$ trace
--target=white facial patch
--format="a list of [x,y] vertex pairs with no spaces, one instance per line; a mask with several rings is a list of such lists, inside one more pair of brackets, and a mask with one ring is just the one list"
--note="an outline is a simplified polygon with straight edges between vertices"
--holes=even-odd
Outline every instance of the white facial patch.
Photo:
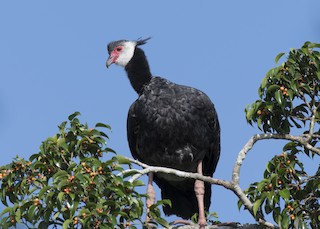
[[136,42],[132,41],[129,41],[124,43],[122,52],[121,53],[115,62],[117,64],[123,67],[125,67],[129,62],[133,56],[134,55],[134,51],[136,46]]

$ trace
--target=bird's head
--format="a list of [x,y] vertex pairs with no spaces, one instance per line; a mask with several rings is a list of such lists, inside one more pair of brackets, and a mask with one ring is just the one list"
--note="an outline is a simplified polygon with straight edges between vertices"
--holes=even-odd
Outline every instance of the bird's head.
[[128,64],[132,57],[133,57],[136,46],[142,45],[146,43],[150,38],[151,37],[144,39],[139,39],[134,41],[122,40],[114,41],[109,43],[108,45],[108,49],[109,57],[106,63],[107,68],[112,64],[114,63],[123,67],[124,67]]

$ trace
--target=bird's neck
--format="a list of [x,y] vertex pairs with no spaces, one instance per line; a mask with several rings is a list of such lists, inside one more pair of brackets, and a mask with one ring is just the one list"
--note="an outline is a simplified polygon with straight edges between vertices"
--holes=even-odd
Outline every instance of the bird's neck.
[[137,93],[139,94],[142,92],[144,85],[148,84],[152,77],[147,59],[142,49],[138,48],[136,48],[134,52],[134,54],[132,58],[129,62],[125,67],[127,74],[132,86]]

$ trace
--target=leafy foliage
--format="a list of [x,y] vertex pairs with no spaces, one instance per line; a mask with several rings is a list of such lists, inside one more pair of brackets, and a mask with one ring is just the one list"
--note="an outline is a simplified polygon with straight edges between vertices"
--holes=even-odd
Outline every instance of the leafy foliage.
[[[245,192],[253,204],[253,212],[256,217],[266,214],[272,213],[274,220],[283,228],[320,228],[320,167],[314,175],[308,175],[298,158],[302,153],[312,157],[320,155],[317,147],[320,137],[319,127],[320,119],[320,97],[319,93],[320,87],[320,54],[318,50],[320,48],[320,44],[307,42],[299,49],[291,49],[285,62],[279,66],[270,70],[262,81],[258,91],[260,99],[249,105],[245,109],[247,121],[252,125],[256,123],[259,129],[267,133],[288,134],[293,131],[293,127],[301,129],[301,133],[298,137],[303,141],[289,141],[283,148],[283,153],[269,161],[264,172],[264,178],[262,181],[253,183]],[[276,63],[285,53],[280,53],[276,58]],[[303,143],[308,143],[310,147],[306,147]],[[238,204],[239,208],[243,205],[240,201]]]
[[[257,123],[258,127],[265,132],[289,133],[291,127],[302,128],[306,123],[306,121],[310,120],[314,114],[317,121],[320,119],[319,108],[314,112],[313,108],[316,107],[318,108],[320,103],[319,98],[320,62],[320,56],[319,52],[313,48],[320,48],[320,44],[306,42],[301,49],[293,49],[290,51],[286,62],[270,70],[263,79],[258,91],[260,99],[252,104],[247,106],[245,110],[247,120],[250,124]],[[276,63],[283,54],[285,53],[280,53],[276,58]]]
[[[144,205],[142,200],[145,196],[137,193],[134,188],[144,184],[140,181],[130,182],[118,174],[123,171],[123,164],[131,166],[130,162],[122,160],[122,156],[115,156],[115,152],[106,146],[107,134],[99,129],[109,130],[111,126],[101,123],[96,124],[95,128],[88,128],[88,124],[81,124],[77,117],[79,113],[77,112],[69,116],[69,127],[67,122],[63,122],[59,127],[59,133],[47,139],[41,144],[39,153],[32,155],[28,161],[17,157],[11,164],[0,167],[0,198],[3,204],[7,206],[1,214],[1,228],[8,228],[20,223],[24,224],[31,228],[46,228],[50,227],[77,228],[135,228],[137,223],[142,224],[141,219]],[[161,218],[158,206],[166,202],[159,202],[151,207],[150,214],[154,218],[154,223],[167,224],[165,220]],[[109,159],[103,163],[103,154]]]

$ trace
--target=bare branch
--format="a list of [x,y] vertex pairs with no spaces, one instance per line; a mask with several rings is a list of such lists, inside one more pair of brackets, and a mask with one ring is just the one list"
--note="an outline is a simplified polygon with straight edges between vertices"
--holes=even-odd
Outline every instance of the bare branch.
[[305,97],[305,94],[301,91],[299,91],[299,96],[304,102],[307,106],[312,113],[312,108]]
[[309,135],[310,135],[309,139],[310,141],[312,134],[313,136],[314,130],[315,122],[317,111],[317,107],[314,107],[312,111],[311,121],[310,122],[310,126]]
[[[132,182],[138,179],[143,175],[147,174],[151,172],[155,173],[159,173],[172,174],[179,177],[192,179],[201,180],[208,183],[217,185],[222,186],[227,189],[235,193],[244,205],[246,209],[248,209],[250,213],[254,216],[253,211],[253,205],[238,184],[238,183],[226,181],[227,180],[213,178],[208,176],[203,176],[197,173],[186,172],[174,169],[155,166],[149,166],[143,163],[136,160],[130,158],[126,158],[132,163],[136,164],[142,167],[142,170],[136,170],[134,171],[138,173],[132,176],[128,181]],[[271,223],[266,221],[261,217],[256,221],[269,228],[278,228]],[[121,174],[124,175],[133,171],[131,168],[122,172]],[[240,173],[240,167],[239,170]]]
[[[228,181],[200,175],[200,174],[181,171],[175,169],[159,167],[155,166],[148,166],[148,165],[133,159],[127,158],[130,162],[138,165],[142,167],[142,170],[135,170],[136,174],[131,177],[129,181],[132,182],[137,179],[138,179],[143,175],[150,173],[150,172],[172,174],[179,177],[185,178],[189,178],[199,180],[213,184],[221,186],[234,192],[238,197],[245,207],[252,215],[255,218],[253,211],[253,204],[247,197],[244,192],[239,185],[240,177],[240,173],[241,167],[245,158],[248,153],[253,147],[256,142],[262,140],[271,139],[275,139],[292,141],[300,143],[301,145],[310,150],[316,154],[320,155],[320,150],[307,142],[313,137],[317,137],[312,132],[308,134],[304,134],[300,136],[295,136],[288,134],[258,134],[251,137],[241,150],[238,155],[233,169],[232,176],[232,182]],[[267,221],[261,216],[258,216],[257,222],[261,225],[265,226],[269,228],[276,228],[278,227]],[[121,173],[124,174],[132,172],[134,170],[126,170]],[[315,116],[314,114],[311,121],[315,121]]]

